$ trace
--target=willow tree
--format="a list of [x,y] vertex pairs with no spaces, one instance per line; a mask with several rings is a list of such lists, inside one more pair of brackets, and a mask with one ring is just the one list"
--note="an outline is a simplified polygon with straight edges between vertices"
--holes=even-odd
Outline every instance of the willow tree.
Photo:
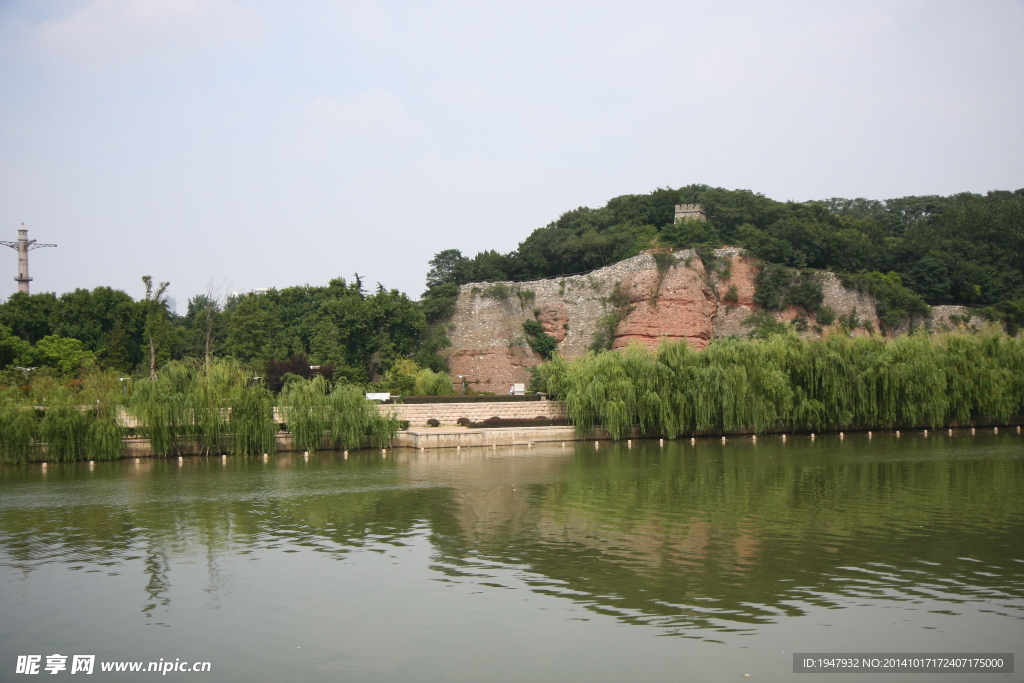
[[368,442],[378,447],[387,445],[393,438],[398,428],[398,421],[392,417],[381,415],[374,405],[366,399],[362,391],[358,386],[340,383],[332,389],[323,377],[315,377],[308,380],[297,378],[285,385],[280,396],[280,405],[293,440],[293,447],[297,450],[315,451],[326,443],[333,447],[358,448]]
[[819,340],[802,339],[793,334],[761,339],[725,339],[712,342],[705,350],[696,353],[683,342],[664,343],[655,351],[636,346],[621,352],[590,353],[571,362],[556,358],[538,369],[552,393],[564,399],[569,416],[581,434],[596,426],[604,427],[616,439],[632,432],[673,437],[683,434],[886,427],[897,425],[936,425],[982,418],[1003,421],[1024,414],[1024,340],[998,334],[929,337],[924,332],[887,341],[879,337],[853,339],[839,334]]

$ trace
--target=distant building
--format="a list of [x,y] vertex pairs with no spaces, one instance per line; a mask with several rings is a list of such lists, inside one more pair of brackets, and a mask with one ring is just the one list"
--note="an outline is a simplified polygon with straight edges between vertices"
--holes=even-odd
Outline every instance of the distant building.
[[685,219],[694,219],[703,221],[707,221],[707,216],[702,205],[698,204],[684,204],[680,205],[675,205],[675,211],[674,222],[678,223]]

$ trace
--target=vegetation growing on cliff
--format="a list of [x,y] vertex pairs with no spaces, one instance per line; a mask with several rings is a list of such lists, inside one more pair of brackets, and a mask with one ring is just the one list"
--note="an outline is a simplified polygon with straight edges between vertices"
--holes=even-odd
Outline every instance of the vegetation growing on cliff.
[[594,426],[604,426],[617,440],[637,429],[641,434],[674,437],[686,434],[890,427],[896,425],[940,425],[982,418],[1004,421],[1024,414],[1024,339],[993,335],[949,335],[935,338],[920,334],[903,336],[888,342],[875,338],[851,338],[837,334],[820,340],[806,340],[793,335],[779,335],[763,340],[721,339],[697,354],[685,342],[663,344],[654,352],[635,345],[622,353],[592,353],[570,362],[557,357],[536,370],[548,391],[565,401],[571,420],[582,433]]
[[[489,250],[469,259],[456,249],[443,250],[434,259],[424,303],[450,295],[438,288],[446,284],[488,280],[526,280],[585,272],[619,261],[652,246],[693,247],[728,244],[744,247],[766,263],[793,268],[826,269],[857,276],[847,280],[882,299],[886,326],[891,327],[928,304],[958,304],[985,308],[989,316],[1014,326],[1024,325],[1024,191],[897,198],[887,200],[841,199],[801,202],[778,202],[750,191],[691,185],[677,189],[663,188],[645,195],[623,195],[596,209],[582,207],[568,212],[528,236],[515,251],[503,255]],[[673,224],[675,204],[702,203],[709,220]]]

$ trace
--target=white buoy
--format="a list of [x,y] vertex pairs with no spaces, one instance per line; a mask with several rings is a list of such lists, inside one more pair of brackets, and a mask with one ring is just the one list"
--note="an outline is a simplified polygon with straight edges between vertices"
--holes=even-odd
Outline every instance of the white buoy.
[[1016,431],[1019,435],[1021,432],[1021,426],[1017,426],[1016,429]]
[[266,453],[263,454],[263,459],[264,461],[268,461],[268,454]]
[[976,428],[972,427],[971,430],[971,434],[974,435],[976,434]]
[[811,440],[815,440],[816,439],[816,435],[815,433],[811,433],[810,436]]
[[381,451],[382,457],[385,457],[386,459],[387,450],[386,448],[382,448]]
[[781,437],[781,438],[784,443],[787,439],[787,435],[786,434],[782,434]]
[[632,444],[632,441],[628,439],[627,442],[627,447],[630,448]]
[[136,463],[134,464],[140,464],[141,460],[138,458],[136,458],[134,462]]
[[343,458],[347,460],[349,456],[349,454],[347,450],[346,449],[343,453]]
[[898,439],[901,435],[901,434],[900,430],[896,430],[895,433],[895,435]]
[[952,436],[953,434],[953,429],[951,428],[949,429],[948,430],[948,436]]
[[923,430],[923,435],[924,437],[928,437],[928,430],[926,429]]
[[999,431],[998,427],[995,427],[994,430],[994,434],[998,434],[999,432]]
[[89,462],[89,469],[92,470],[95,468],[95,462],[91,460]]
[[721,441],[723,444],[726,443],[727,440],[725,436],[722,436],[721,439]]
[[751,438],[752,442],[756,443],[757,441],[757,436],[755,433]]
[[664,439],[659,439],[659,446],[664,446]]
[[869,439],[873,438],[873,433],[872,431],[868,431],[867,435]]
[[183,464],[183,457],[180,457],[179,455],[178,462],[179,466]]
[[845,438],[844,433],[845,432],[841,432],[843,431],[839,432],[839,436],[840,440],[843,440]]
[[222,455],[222,463],[226,463],[227,459],[226,453],[225,455]]
[[561,443],[561,447],[564,448],[565,448],[566,445],[564,441],[562,442]]
[[461,451],[461,445],[457,445],[457,451]]
[[690,441],[691,445],[695,445],[696,441],[695,437],[691,437]]
[[496,444],[492,444],[492,450],[496,450]]
[[595,440],[594,443],[595,448],[598,447],[598,441]]
[[44,463],[41,463],[41,467],[44,471],[47,469],[48,465],[46,462],[42,462]]

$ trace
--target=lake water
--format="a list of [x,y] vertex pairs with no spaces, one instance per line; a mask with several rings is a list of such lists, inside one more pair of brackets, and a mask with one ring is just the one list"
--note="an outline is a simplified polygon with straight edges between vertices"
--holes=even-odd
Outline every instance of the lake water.
[[[95,654],[95,680],[149,680],[156,674],[101,673],[101,661],[209,661],[209,673],[168,673],[169,678],[211,681],[698,681],[745,680],[879,680],[879,674],[792,674],[792,652],[1015,652],[1024,644],[1024,437],[1013,432],[947,432],[914,433],[807,437],[683,441],[553,446],[533,449],[360,452],[242,458],[176,459],[0,467],[0,680],[16,680],[17,655]],[[1017,661],[1015,674],[899,675],[899,681],[1024,680],[1024,663]]]

